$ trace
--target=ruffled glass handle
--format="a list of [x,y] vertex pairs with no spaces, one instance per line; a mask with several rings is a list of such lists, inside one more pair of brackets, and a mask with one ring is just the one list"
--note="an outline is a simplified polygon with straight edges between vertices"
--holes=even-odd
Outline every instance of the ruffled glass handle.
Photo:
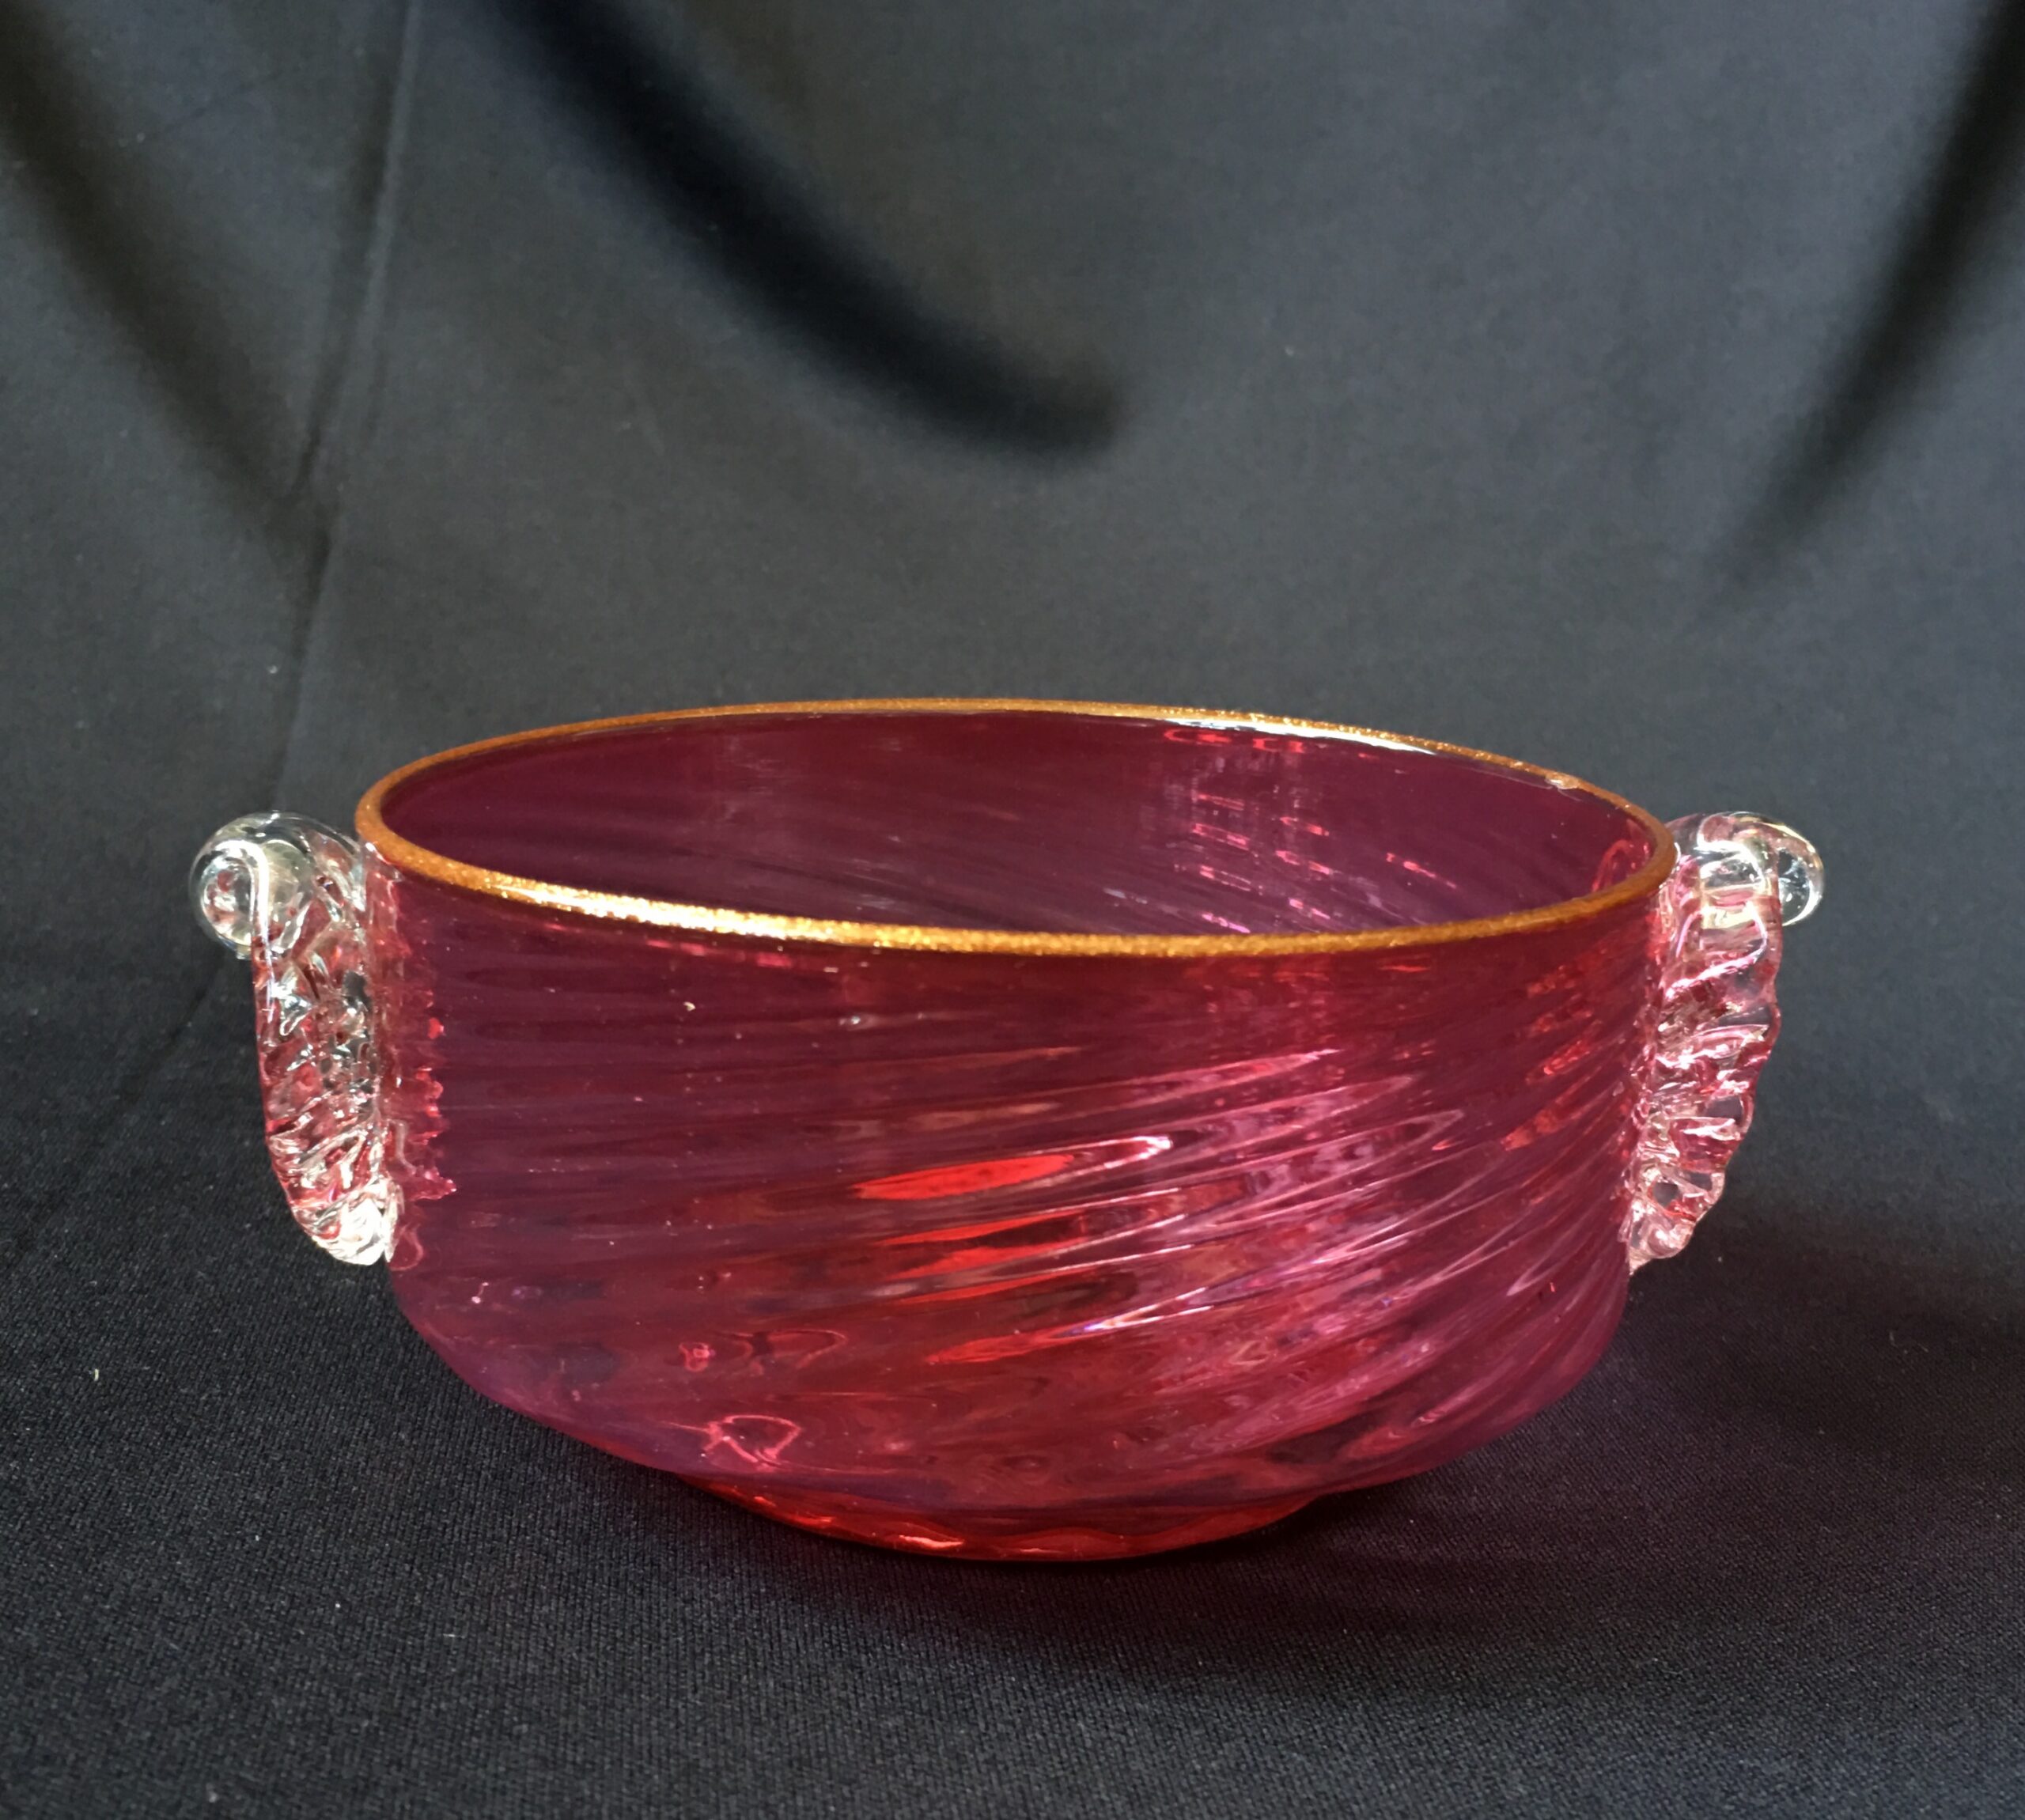
[[365,970],[365,904],[361,859],[357,843],[306,818],[269,814],[240,819],[220,829],[199,852],[191,876],[191,895],[200,921],[219,940],[252,965],[259,1068],[267,1141],[273,1165],[297,1221],[316,1243],[343,1261],[369,1264],[387,1256],[399,1212],[399,1193],[386,1171],[387,1145]]
[[1657,905],[1657,933],[1661,950],[1660,997],[1640,1148],[1635,1160],[1627,1239],[1632,1269],[1679,1252],[1723,1191],[1727,1167],[1751,1122],[1756,1080],[1779,1030],[1774,988],[1784,929],[1813,913],[1822,896],[1823,868],[1816,850],[1792,829],[1759,816],[1740,812],[1689,817],[1671,824],[1680,857]]

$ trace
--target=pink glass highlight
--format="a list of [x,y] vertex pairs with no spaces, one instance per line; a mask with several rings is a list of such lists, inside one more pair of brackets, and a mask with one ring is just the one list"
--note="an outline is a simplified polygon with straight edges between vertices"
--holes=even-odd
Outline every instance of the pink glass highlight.
[[729,712],[531,736],[413,766],[369,797],[358,931],[371,1000],[369,1092],[341,1107],[386,1178],[392,1286],[408,1319],[452,1368],[486,1395],[579,1438],[812,1530],[930,1553],[996,1559],[1101,1559],[1216,1538],[1272,1521],[1318,1495],[1419,1472],[1503,1432],[1567,1391],[1607,1344],[1633,1264],[1677,1248],[1718,1193],[1772,1035],[1779,929],[1819,864],[1791,831],[1745,816],[1686,823],[1678,861],[1649,816],[1571,779],[1374,735],[1159,711],[918,703]]

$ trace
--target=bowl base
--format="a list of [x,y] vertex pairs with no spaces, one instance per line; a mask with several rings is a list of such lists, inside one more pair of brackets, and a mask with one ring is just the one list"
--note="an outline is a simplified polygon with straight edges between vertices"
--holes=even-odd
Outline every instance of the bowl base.
[[1309,1493],[1253,1505],[1207,1510],[1177,1507],[1107,1508],[1099,1518],[1086,1512],[946,1513],[933,1517],[855,1497],[799,1493],[729,1481],[690,1479],[687,1483],[788,1523],[829,1536],[902,1550],[978,1561],[1093,1561],[1146,1555],[1232,1537],[1277,1521],[1312,1501]]

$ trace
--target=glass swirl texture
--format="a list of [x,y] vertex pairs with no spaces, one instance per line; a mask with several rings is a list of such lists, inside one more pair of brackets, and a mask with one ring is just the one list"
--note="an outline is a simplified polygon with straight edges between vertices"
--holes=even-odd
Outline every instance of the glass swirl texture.
[[[401,1216],[389,1266],[403,1311],[451,1367],[488,1396],[581,1439],[817,1527],[933,1551],[1061,1558],[1129,1553],[1251,1527],[1316,1495],[1421,1470],[1505,1431],[1572,1386],[1607,1342],[1625,1298],[1629,1186],[1654,1025],[1657,831],[1600,793],[1472,758],[1327,735],[1079,715],[952,713],[702,718],[522,745],[430,766],[381,796],[387,840],[368,848],[369,959]],[[470,868],[590,895],[1014,936],[1009,948],[917,947],[669,925],[503,895],[403,865],[408,844]],[[1038,926],[1140,941],[1140,951],[1035,952],[1016,933]],[[1376,945],[1300,947],[1349,930],[1385,933]],[[1551,906],[1616,887],[1574,916]]]

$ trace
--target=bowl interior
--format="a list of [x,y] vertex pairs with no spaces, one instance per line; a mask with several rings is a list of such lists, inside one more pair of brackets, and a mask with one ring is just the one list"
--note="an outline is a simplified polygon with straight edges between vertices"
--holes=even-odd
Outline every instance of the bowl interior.
[[532,738],[424,766],[389,792],[382,813],[394,833],[452,859],[496,872],[587,890],[776,915],[996,929],[1131,934],[1312,933],[1423,925],[1536,909],[1622,881],[1652,857],[1655,836],[1637,814],[1603,794],[1492,761],[1346,733],[1074,710],[967,708],[928,710],[880,708],[726,713]]

